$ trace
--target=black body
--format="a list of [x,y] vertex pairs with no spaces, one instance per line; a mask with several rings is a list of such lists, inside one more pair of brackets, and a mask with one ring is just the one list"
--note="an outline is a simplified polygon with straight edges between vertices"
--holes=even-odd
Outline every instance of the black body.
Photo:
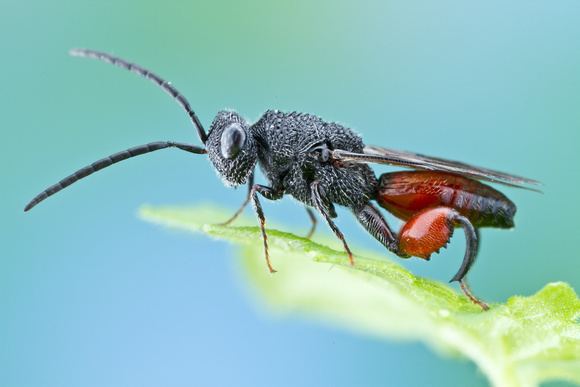
[[[255,124],[249,126],[248,130],[256,145],[258,166],[266,177],[272,190],[280,194],[288,194],[306,205],[314,207],[311,190],[311,184],[317,180],[329,210],[333,213],[332,203],[358,210],[365,206],[376,195],[377,180],[371,168],[365,164],[335,165],[329,157],[324,158],[323,153],[336,149],[340,149],[362,153],[364,146],[361,137],[348,128],[335,123],[329,123],[313,115],[294,112],[287,113],[271,110],[265,113]],[[229,120],[240,119],[236,112],[220,112],[217,116],[228,116]],[[212,126],[212,130],[220,130]]]

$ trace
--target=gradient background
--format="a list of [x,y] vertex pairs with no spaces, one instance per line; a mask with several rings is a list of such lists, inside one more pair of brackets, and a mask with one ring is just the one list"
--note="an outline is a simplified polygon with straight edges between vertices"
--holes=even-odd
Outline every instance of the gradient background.
[[[136,211],[141,204],[192,204],[210,200],[235,209],[245,192],[225,189],[204,158],[167,150],[121,164],[68,189],[25,215],[21,208],[42,189],[80,167],[110,153],[144,142],[170,139],[199,143],[184,113],[162,92],[142,79],[102,63],[68,57],[67,49],[79,46],[109,51],[151,68],[173,82],[186,95],[207,127],[219,108],[235,108],[253,122],[268,108],[312,112],[355,128],[370,143],[452,158],[537,178],[545,182],[545,195],[509,189],[504,191],[518,203],[517,228],[512,232],[484,230],[482,254],[470,278],[475,291],[487,300],[502,301],[512,294],[531,294],[549,281],[563,280],[580,289],[579,237],[580,103],[580,1],[444,1],[430,2],[400,1],[352,2],[337,1],[259,2],[49,1],[0,1],[1,86],[0,103],[2,189],[0,235],[0,386],[287,386],[486,385],[485,379],[470,362],[443,358],[420,344],[377,341],[298,317],[272,318],[256,303],[238,270],[233,250],[226,244],[161,229],[137,220]],[[403,262],[416,273],[446,281],[459,265],[464,239],[458,235],[449,250],[426,265],[414,260]],[[264,205],[268,218],[285,222],[293,232],[306,230],[307,218],[290,199]],[[353,244],[378,247],[343,209],[339,223]]]

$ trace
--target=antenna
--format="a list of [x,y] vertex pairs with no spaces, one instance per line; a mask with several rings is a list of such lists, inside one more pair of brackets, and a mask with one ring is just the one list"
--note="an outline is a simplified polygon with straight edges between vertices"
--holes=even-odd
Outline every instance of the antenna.
[[166,148],[173,147],[192,153],[199,154],[205,154],[207,150],[192,145],[174,142],[154,142],[134,147],[114,154],[99,160],[89,165],[82,168],[53,185],[44,190],[29,202],[24,209],[25,213],[44,200],[76,182],[94,173],[111,165],[130,158],[151,152]]
[[68,52],[71,56],[88,58],[100,60],[123,68],[140,75],[156,84],[175,99],[184,109],[186,111],[197,130],[199,137],[203,144],[205,144],[207,140],[207,135],[203,126],[196,114],[192,109],[186,98],[174,87],[170,83],[154,73],[136,64],[128,62],[122,59],[103,52],[86,49],[73,49]]

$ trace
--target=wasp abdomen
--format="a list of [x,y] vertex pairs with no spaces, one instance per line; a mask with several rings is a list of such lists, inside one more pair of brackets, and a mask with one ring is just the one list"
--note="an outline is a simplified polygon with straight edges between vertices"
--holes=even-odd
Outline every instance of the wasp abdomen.
[[459,175],[444,172],[422,171],[384,173],[380,178],[377,200],[381,206],[403,220],[408,220],[418,212],[428,208],[443,206],[453,208],[472,222],[475,227],[486,227],[509,228],[514,226],[513,218],[516,211],[516,205],[499,191],[478,181]]

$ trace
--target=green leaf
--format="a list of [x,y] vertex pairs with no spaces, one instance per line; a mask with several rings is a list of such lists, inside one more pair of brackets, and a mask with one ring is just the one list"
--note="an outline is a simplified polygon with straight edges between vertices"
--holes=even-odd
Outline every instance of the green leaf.
[[566,283],[550,283],[534,295],[527,297],[513,296],[504,304],[492,304],[486,313],[445,284],[415,276],[403,267],[374,253],[356,254],[356,266],[350,266],[345,253],[294,235],[272,229],[268,230],[273,265],[279,271],[275,274],[269,273],[264,262],[260,229],[254,226],[225,227],[214,224],[228,218],[229,212],[209,205],[195,208],[145,207],[139,212],[143,219],[170,227],[202,233],[240,245],[242,265],[251,283],[273,311],[280,313],[304,313],[349,329],[382,338],[419,340],[445,353],[458,354],[473,360],[494,386],[534,386],[545,380],[560,379],[580,383],[580,301],[572,288]]

